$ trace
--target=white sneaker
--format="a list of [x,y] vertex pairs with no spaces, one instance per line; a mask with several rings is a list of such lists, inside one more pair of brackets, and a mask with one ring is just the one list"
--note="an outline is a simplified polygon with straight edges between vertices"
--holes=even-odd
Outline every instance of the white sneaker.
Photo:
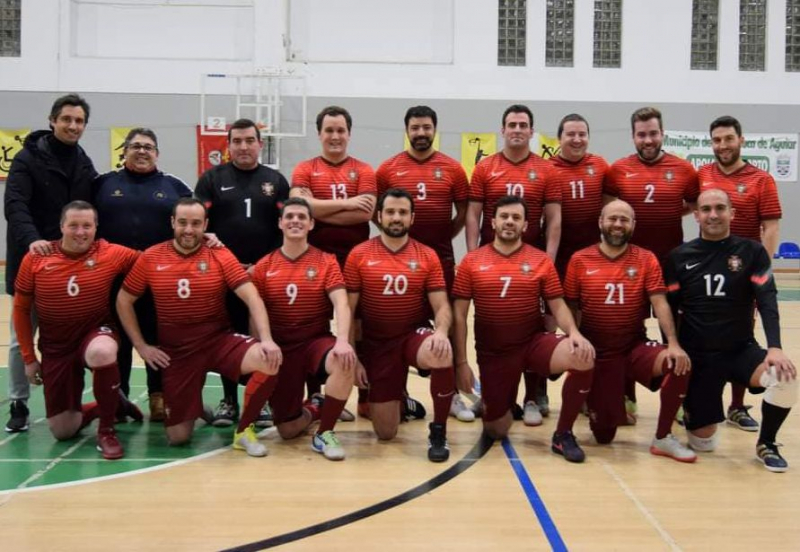
[[253,423],[240,433],[235,433],[232,447],[236,450],[245,450],[249,456],[260,457],[267,456],[268,452],[267,447],[258,441]]
[[330,460],[336,461],[345,459],[345,452],[341,444],[336,435],[333,431],[329,430],[319,434],[315,434],[312,438],[312,449],[317,452],[323,454],[324,457]]
[[456,392],[453,396],[450,411],[450,415],[463,422],[473,422],[475,419],[475,413],[469,408],[465,404],[459,392]]
[[540,395],[536,397],[535,401],[538,407],[540,412],[543,417],[549,417],[550,412],[549,403],[549,398],[546,394],[544,395]]
[[543,419],[538,405],[533,401],[529,401],[525,403],[523,413],[523,423],[528,426],[537,426],[542,425]]
[[651,444],[650,451],[653,455],[669,457],[680,462],[688,463],[692,463],[696,461],[697,457],[694,451],[683,445],[672,434],[668,434],[667,436],[661,439],[654,438]]

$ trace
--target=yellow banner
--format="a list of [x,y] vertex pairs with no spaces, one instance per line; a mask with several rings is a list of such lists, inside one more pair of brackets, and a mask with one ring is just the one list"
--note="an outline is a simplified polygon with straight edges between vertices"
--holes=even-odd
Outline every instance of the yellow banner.
[[7,177],[10,169],[11,163],[16,154],[21,150],[26,136],[30,133],[30,129],[0,129],[0,180],[4,181]]
[[533,151],[545,159],[548,159],[557,155],[560,150],[560,143],[558,138],[548,136],[540,133],[535,133],[535,140],[537,140],[537,146]]
[[461,163],[467,174],[470,179],[475,166],[481,159],[497,152],[497,135],[494,133],[461,133]]
[[124,141],[127,135],[133,127],[110,127],[110,150],[111,170],[118,170],[122,168],[124,164],[124,154],[123,150],[124,146]]

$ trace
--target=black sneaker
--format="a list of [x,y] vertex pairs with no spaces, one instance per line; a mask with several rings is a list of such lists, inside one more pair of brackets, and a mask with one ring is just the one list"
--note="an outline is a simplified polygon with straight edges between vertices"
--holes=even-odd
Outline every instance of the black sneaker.
[[426,411],[423,404],[407,395],[403,401],[403,417],[406,421],[411,420],[417,420],[424,419],[426,415]]
[[254,424],[258,428],[265,428],[272,427],[274,424],[272,412],[270,406],[266,402]]
[[563,456],[568,462],[580,463],[585,460],[585,454],[578,444],[574,435],[570,430],[562,433],[554,433],[551,447],[552,451]]
[[512,416],[513,420],[518,421],[523,420],[524,416],[524,411],[522,407],[518,404],[514,403],[511,408]]
[[429,437],[428,441],[429,445],[428,452],[428,457],[431,462],[443,462],[448,460],[450,453],[446,437],[446,428],[445,424],[429,423]]
[[136,404],[135,404],[128,399],[120,389],[118,404],[116,414],[116,422],[121,423],[125,423],[129,417],[137,422],[142,422],[144,418],[143,414]]
[[767,470],[778,473],[782,473],[788,470],[788,463],[780,454],[778,450],[778,444],[774,443],[759,443],[757,446],[756,453],[757,457],[764,465]]
[[29,410],[24,400],[13,400],[10,404],[10,418],[5,427],[5,431],[9,433],[15,433],[24,432],[29,429]]
[[749,432],[756,432],[759,428],[759,424],[748,412],[751,406],[742,406],[744,407],[729,408],[727,413],[726,422],[741,430]]
[[238,421],[239,415],[239,410],[238,405],[235,405],[224,398],[220,402],[215,412],[211,425],[215,427],[229,427]]

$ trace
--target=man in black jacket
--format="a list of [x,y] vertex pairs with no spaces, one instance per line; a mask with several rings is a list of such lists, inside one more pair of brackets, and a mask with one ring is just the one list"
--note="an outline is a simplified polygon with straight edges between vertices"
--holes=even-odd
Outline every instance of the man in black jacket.
[[[27,252],[45,255],[52,253],[50,241],[60,239],[60,218],[62,207],[74,200],[92,201],[91,184],[97,174],[92,162],[78,142],[88,122],[90,111],[88,103],[75,93],[59,97],[54,103],[49,116],[50,130],[35,131],[26,138],[22,149],[15,157],[9,170],[4,199],[7,227],[6,290],[10,295],[14,295],[14,282],[22,259]],[[28,427],[28,409],[26,403],[29,396],[29,386],[12,322],[10,334],[9,359],[9,397],[11,401],[11,417],[4,430],[11,433],[25,431]]]

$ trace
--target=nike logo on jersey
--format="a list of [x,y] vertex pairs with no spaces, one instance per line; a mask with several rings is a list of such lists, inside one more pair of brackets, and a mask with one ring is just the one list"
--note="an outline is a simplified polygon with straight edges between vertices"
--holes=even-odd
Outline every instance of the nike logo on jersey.
[[49,264],[44,266],[44,269],[49,271],[50,270],[54,269],[58,265],[53,264]]
[[489,270],[492,266],[493,265],[481,265],[479,268],[480,271],[485,271]]
[[325,173],[321,172],[312,172],[312,176],[316,177],[321,176]]
[[402,176],[408,173],[407,169],[406,171],[397,171],[396,174],[398,176]]
[[491,177],[494,178],[501,176],[506,172],[504,171],[497,171],[499,172],[492,171],[491,173]]
[[590,390],[591,389],[584,389],[586,390],[580,389],[579,392],[581,394],[588,394]]
[[626,178],[630,178],[635,176],[639,173],[626,173]]
[[367,262],[367,266],[372,267],[370,266],[374,266],[382,262],[380,260],[376,261],[373,261],[371,260]]
[[227,191],[231,190],[235,188],[235,186],[231,186],[229,187],[220,187],[221,191]]
[[587,275],[591,275],[596,273],[599,272],[600,269],[596,269],[592,270],[587,270],[586,273]]
[[266,275],[268,276],[266,277],[271,277],[276,275],[279,274],[280,271],[279,270],[277,271],[268,271]]
[[170,267],[172,265],[157,265],[156,268],[157,271],[162,271]]
[[688,264],[685,265],[687,270],[690,270],[694,268],[700,264],[699,261],[698,263],[690,264],[686,263]]

